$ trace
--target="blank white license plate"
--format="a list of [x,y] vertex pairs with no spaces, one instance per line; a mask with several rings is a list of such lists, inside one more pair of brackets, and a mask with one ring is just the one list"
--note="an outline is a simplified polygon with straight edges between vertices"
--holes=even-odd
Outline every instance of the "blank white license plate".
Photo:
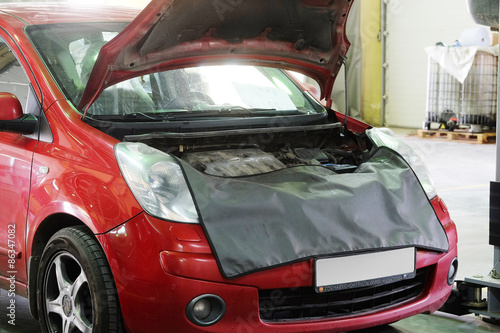
[[383,283],[394,282],[415,277],[416,259],[416,253],[415,248],[405,248],[401,249],[378,252],[367,253],[348,256],[320,259],[315,260],[315,281],[316,291],[320,293],[324,292],[355,288],[373,285]]

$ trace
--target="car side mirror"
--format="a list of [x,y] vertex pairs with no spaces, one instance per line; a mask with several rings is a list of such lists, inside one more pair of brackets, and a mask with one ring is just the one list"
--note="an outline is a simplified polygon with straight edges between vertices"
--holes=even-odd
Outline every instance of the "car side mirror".
[[23,112],[21,104],[16,96],[10,93],[0,92],[0,131],[20,133],[21,134],[32,134],[37,130],[38,120],[33,114],[23,114]]

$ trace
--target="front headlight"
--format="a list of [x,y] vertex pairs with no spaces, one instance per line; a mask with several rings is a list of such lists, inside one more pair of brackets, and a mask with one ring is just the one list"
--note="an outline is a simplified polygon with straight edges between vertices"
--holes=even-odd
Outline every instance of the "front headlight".
[[149,214],[156,217],[176,222],[193,223],[199,223],[198,215],[184,176],[180,166],[175,158],[158,150],[141,143],[120,143],[115,146],[115,153],[120,169],[125,180],[135,197],[143,209]]
[[417,176],[429,199],[434,198],[437,194],[432,179],[428,170],[423,161],[409,145],[395,137],[391,130],[385,129],[372,128],[366,131],[367,135],[376,147],[382,147],[384,146],[392,149],[400,154],[410,166]]

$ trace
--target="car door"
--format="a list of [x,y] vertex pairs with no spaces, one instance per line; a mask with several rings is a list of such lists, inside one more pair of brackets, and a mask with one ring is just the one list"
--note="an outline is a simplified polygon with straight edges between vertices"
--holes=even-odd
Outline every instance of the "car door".
[[[1,131],[0,136],[0,284],[5,286],[6,278],[15,277],[16,281],[26,280],[25,249],[25,239],[27,213],[29,201],[30,179],[33,153],[38,141],[36,135],[25,135],[18,133]],[[18,60],[6,42],[0,38],[0,92],[7,92],[16,95],[22,105],[24,114],[34,105],[34,95],[30,87],[29,80]],[[0,102],[0,109],[3,107]]]

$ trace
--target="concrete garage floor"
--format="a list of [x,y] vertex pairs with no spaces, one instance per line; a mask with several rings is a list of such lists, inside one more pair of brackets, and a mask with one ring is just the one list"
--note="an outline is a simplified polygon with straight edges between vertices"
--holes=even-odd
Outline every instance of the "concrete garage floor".
[[[457,225],[459,236],[459,264],[458,279],[462,280],[466,277],[478,276],[486,276],[492,268],[493,260],[493,247],[488,245],[489,213],[489,182],[494,180],[496,153],[495,145],[483,145],[458,142],[448,142],[417,138],[414,130],[395,129],[396,134],[414,148],[425,161],[434,179],[439,194],[445,201],[453,219]],[[358,333],[435,333],[500,332],[500,327],[486,323],[474,315],[469,315],[460,317],[438,312],[431,315],[418,315],[387,326],[358,331]],[[37,322],[30,317],[27,305],[27,300],[21,297],[16,297],[16,326],[7,324],[6,309],[9,299],[5,290],[0,290],[0,311],[1,333],[31,333],[40,332]]]

